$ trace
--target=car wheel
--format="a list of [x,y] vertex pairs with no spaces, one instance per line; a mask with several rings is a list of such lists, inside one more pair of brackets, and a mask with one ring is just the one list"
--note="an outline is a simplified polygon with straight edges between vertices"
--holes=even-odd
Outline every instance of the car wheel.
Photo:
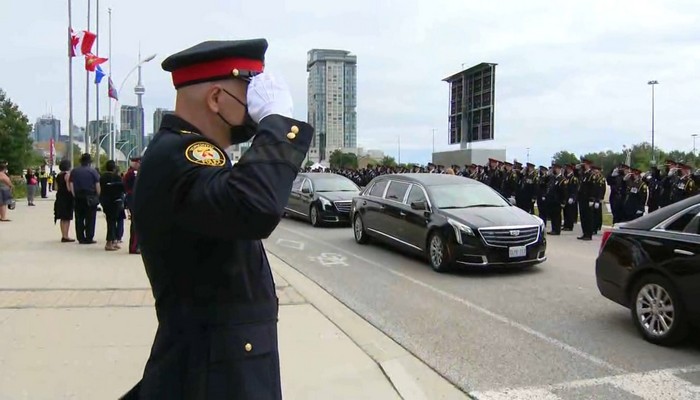
[[319,212],[317,206],[312,206],[310,210],[310,221],[312,226],[317,227],[321,226],[321,220]]
[[353,230],[355,239],[357,243],[361,244],[365,244],[369,242],[369,238],[366,233],[362,219],[358,212],[353,219]]
[[630,305],[632,315],[635,325],[646,341],[659,345],[666,346],[675,344],[686,338],[689,331],[689,327],[685,310],[676,289],[668,279],[659,275],[651,274],[643,277],[635,284],[632,294]]
[[445,272],[449,270],[449,254],[446,241],[442,235],[438,232],[433,232],[430,236],[428,243],[428,256],[431,267],[438,272]]

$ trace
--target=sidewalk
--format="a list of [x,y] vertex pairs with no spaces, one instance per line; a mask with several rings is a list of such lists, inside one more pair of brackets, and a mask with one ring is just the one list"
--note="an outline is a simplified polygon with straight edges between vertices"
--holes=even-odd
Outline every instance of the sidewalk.
[[[36,199],[36,207],[27,207],[25,201],[18,201],[17,209],[8,213],[12,222],[0,224],[0,399],[115,399],[139,380],[149,353],[156,326],[153,300],[140,256],[128,255],[126,249],[115,252],[104,252],[105,228],[103,214],[98,214],[96,245],[86,245],[71,243],[61,244],[59,226],[53,224],[53,199]],[[464,398],[461,394],[389,339],[373,331],[372,327],[279,259],[270,255],[280,304],[279,339],[284,399],[341,399]],[[306,296],[324,300],[323,315],[315,301],[307,301]],[[353,340],[338,327],[360,333]],[[390,341],[393,345],[378,346],[379,341]],[[336,315],[333,323],[325,315]]]

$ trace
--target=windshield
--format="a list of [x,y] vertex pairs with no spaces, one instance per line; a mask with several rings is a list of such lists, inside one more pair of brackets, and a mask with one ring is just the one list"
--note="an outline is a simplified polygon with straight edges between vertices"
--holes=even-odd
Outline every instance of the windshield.
[[437,207],[442,209],[457,208],[484,207],[505,207],[511,205],[492,189],[486,185],[466,184],[451,184],[447,185],[430,186],[430,190],[432,194],[431,199]]
[[325,178],[315,179],[313,183],[316,192],[346,191],[359,191],[358,187],[351,181],[345,178],[341,177],[333,177],[331,178]]

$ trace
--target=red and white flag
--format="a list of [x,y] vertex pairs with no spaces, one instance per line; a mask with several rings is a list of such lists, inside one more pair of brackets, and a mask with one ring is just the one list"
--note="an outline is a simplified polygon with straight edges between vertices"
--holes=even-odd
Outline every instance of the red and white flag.
[[84,55],[92,52],[92,47],[96,39],[96,34],[84,30],[79,32],[75,32],[70,28],[70,42],[69,56],[74,57],[80,54]]

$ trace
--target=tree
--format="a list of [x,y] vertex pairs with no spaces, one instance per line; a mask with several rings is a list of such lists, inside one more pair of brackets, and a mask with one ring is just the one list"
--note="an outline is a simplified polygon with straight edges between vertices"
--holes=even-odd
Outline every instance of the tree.
[[344,153],[340,150],[336,150],[331,153],[329,160],[330,167],[335,169],[342,168],[357,168],[358,164],[358,160],[356,155],[352,153]]
[[306,164],[305,162],[305,167],[307,168],[312,166],[314,163],[313,161],[309,160],[307,160]]
[[395,167],[397,164],[394,158],[390,156],[384,156],[379,163],[379,165],[386,167]]
[[10,174],[20,174],[25,167],[29,166],[33,158],[32,140],[29,135],[32,128],[26,115],[19,110],[18,106],[11,101],[6,95],[4,91],[0,88],[0,159],[7,162]]
[[569,164],[578,164],[580,161],[578,157],[573,153],[566,151],[562,150],[554,154],[552,158],[552,162],[563,166]]

